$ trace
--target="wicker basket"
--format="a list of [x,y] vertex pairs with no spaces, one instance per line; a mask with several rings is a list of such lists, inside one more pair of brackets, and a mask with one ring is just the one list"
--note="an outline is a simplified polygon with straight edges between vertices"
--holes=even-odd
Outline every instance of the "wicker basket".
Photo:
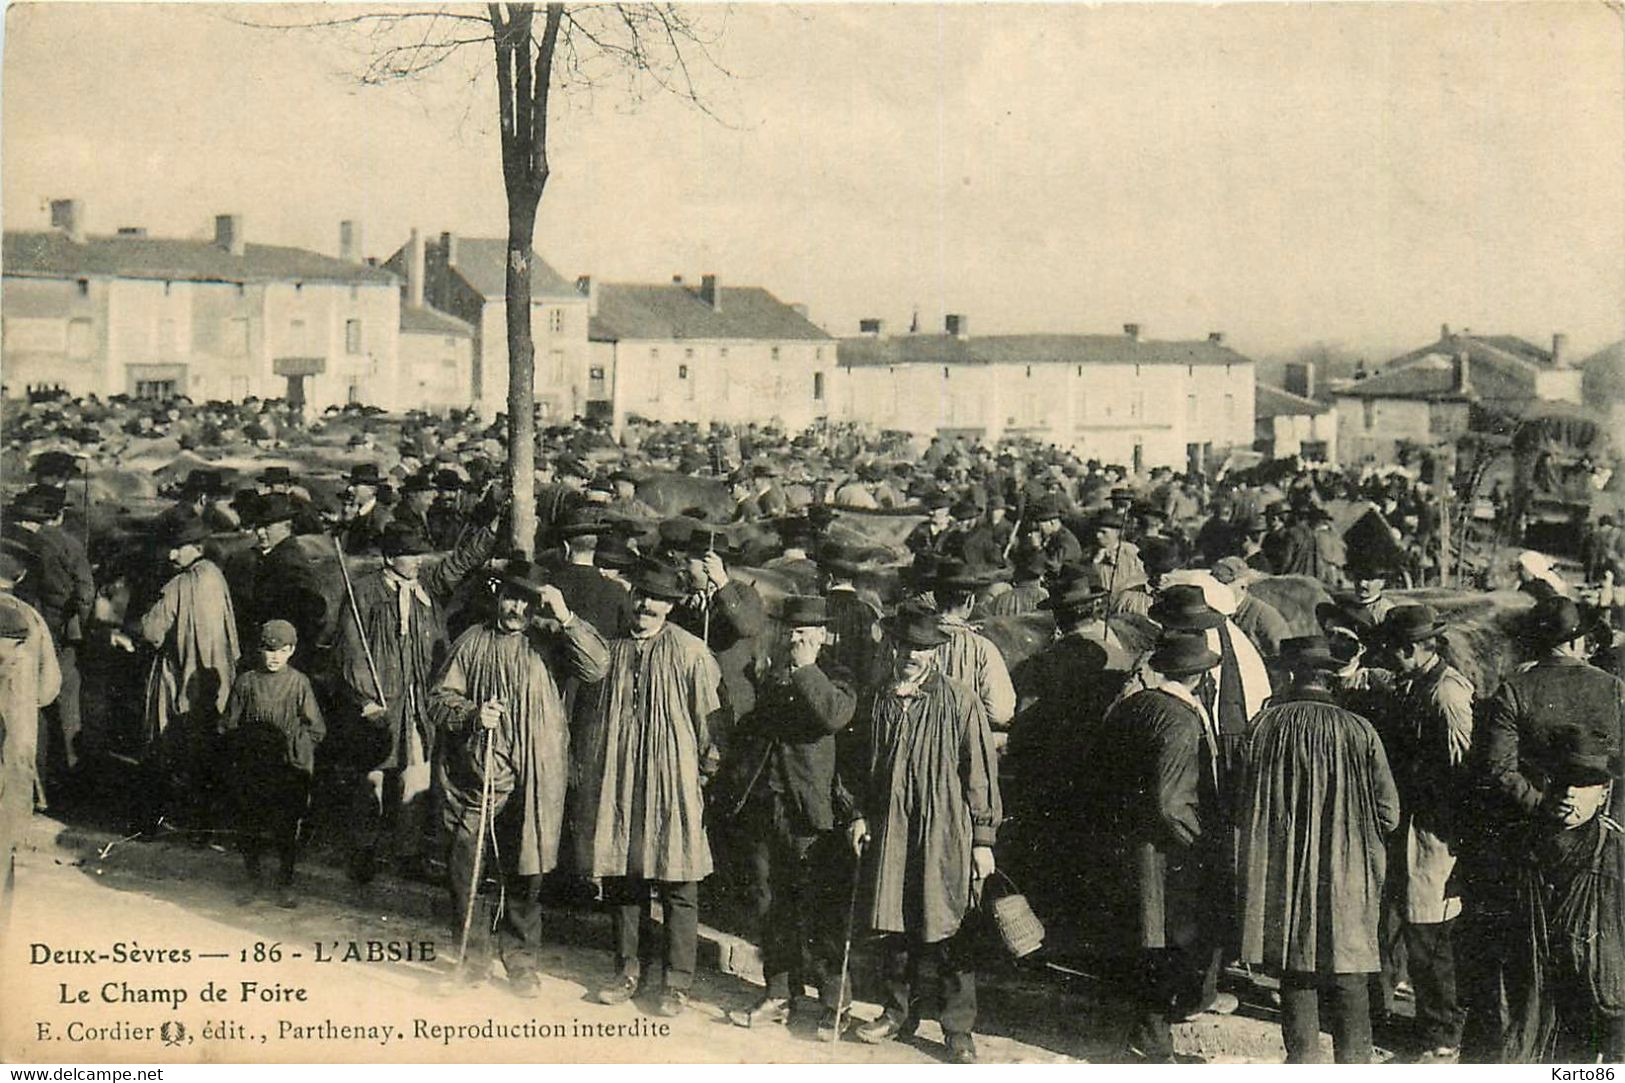
[[1042,945],[1045,935],[1044,927],[1025,897],[1007,875],[1000,871],[995,871],[982,888],[981,907],[992,921],[1006,950],[1016,959],[1023,958],[1037,951]]

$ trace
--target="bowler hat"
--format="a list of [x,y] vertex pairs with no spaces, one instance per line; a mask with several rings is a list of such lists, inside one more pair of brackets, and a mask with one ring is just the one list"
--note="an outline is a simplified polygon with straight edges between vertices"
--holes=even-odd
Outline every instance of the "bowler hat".
[[632,577],[632,585],[636,591],[653,598],[676,601],[686,598],[690,592],[681,572],[671,565],[660,561],[641,561]]
[[826,601],[821,595],[789,595],[784,598],[781,620],[783,624],[790,627],[824,625],[829,623]]
[[623,533],[612,530],[600,536],[595,549],[593,559],[595,566],[607,569],[624,571],[637,566],[642,558],[631,549],[629,540]]
[[921,501],[922,506],[930,511],[940,509],[951,508],[952,502],[948,495],[940,491],[933,491],[926,494]]
[[956,520],[975,519],[982,515],[982,509],[972,500],[967,497],[959,500],[953,504],[950,510],[951,517]]
[[1122,515],[1115,511],[1105,511],[1095,516],[1090,525],[1095,529],[1107,528],[1121,530],[1126,526],[1126,521]]
[[1603,785],[1618,778],[1621,773],[1621,764],[1617,749],[1598,734],[1582,726],[1572,725],[1558,730],[1551,738],[1553,757],[1549,775],[1551,782],[1558,785],[1585,786]]
[[1223,623],[1225,618],[1220,611],[1208,605],[1201,586],[1193,584],[1178,584],[1163,590],[1157,602],[1151,606],[1148,615],[1165,629],[1181,631],[1196,631],[1216,627]]
[[1583,611],[1573,600],[1557,595],[1539,599],[1528,614],[1520,631],[1522,639],[1531,647],[1538,650],[1544,650],[1589,634],[1601,624],[1600,611]]
[[261,648],[273,650],[295,645],[297,641],[297,632],[293,624],[284,619],[273,619],[265,622],[260,626],[258,638]]
[[262,484],[291,484],[294,480],[289,467],[279,465],[267,466],[255,479]]
[[424,554],[432,551],[432,546],[419,528],[412,524],[401,521],[392,521],[385,526],[378,543],[382,555],[387,558],[392,557]]
[[1205,635],[1180,632],[1165,632],[1159,640],[1149,659],[1149,666],[1158,673],[1170,677],[1181,677],[1209,671],[1220,663],[1220,656],[1208,648]]
[[1377,630],[1378,637],[1392,645],[1401,645],[1419,643],[1437,638],[1443,634],[1445,626],[1431,606],[1422,604],[1396,606],[1386,614]]
[[72,477],[78,477],[83,473],[74,456],[64,451],[53,450],[42,453],[36,457],[31,467],[31,473],[36,477],[43,475],[66,475]]
[[901,646],[917,649],[933,648],[947,642],[949,636],[940,627],[940,617],[936,612],[920,605],[906,604],[899,607],[893,616],[880,620],[883,631]]
[[376,487],[383,485],[386,480],[381,476],[378,466],[374,463],[367,462],[354,465],[345,479],[348,485],[364,485]]
[[189,471],[179,490],[184,494],[217,494],[223,491],[223,480],[219,471],[211,469],[194,469]]
[[1059,519],[1061,514],[1059,501],[1049,495],[1044,495],[1034,500],[1027,509],[1027,516],[1031,521],[1036,522]]
[[1332,655],[1328,639],[1321,634],[1288,638],[1282,641],[1280,659],[1285,666],[1304,667],[1322,670],[1337,670],[1344,664]]

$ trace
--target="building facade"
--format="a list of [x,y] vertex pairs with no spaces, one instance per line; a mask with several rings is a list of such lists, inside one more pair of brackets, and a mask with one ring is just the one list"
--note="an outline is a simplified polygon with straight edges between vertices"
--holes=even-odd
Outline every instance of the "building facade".
[[3,294],[0,298],[0,357],[7,394],[20,397],[31,386],[58,387],[74,395],[188,396],[193,399],[290,398],[315,409],[355,401],[396,409],[409,405],[398,386],[399,296],[394,277],[342,248],[356,236],[352,223],[342,224],[340,258],[295,248],[248,244],[241,216],[219,215],[213,242],[148,237],[143,230],[126,228],[111,236],[88,236],[82,231],[83,209],[76,201],[56,201],[51,231],[9,231],[4,234]]
[[[444,231],[436,241],[425,241],[415,229],[406,243],[383,265],[403,278],[406,306],[431,308],[460,320],[472,329],[470,368],[462,405],[473,405],[487,419],[506,409],[509,365],[506,294],[506,239],[460,237]],[[532,251],[531,326],[534,355],[534,393],[539,417],[546,422],[588,413],[588,299]]]
[[1566,335],[1556,333],[1549,351],[1514,336],[1485,336],[1453,331],[1445,324],[1437,342],[1390,360],[1377,371],[1335,391],[1339,448],[1346,463],[1393,462],[1402,444],[1432,444],[1453,441],[1471,429],[1477,417],[1487,424],[1521,417],[1545,403],[1581,403],[1581,373],[1568,356]]
[[963,316],[948,316],[944,334],[880,335],[877,321],[863,321],[872,333],[840,341],[840,415],[882,428],[932,435],[980,437],[989,441],[1021,436],[1065,447],[1081,455],[1135,467],[1204,468],[1233,449],[1252,447],[1254,419],[1254,362],[1226,346],[1220,333],[1201,341],[1158,341],[1142,338],[1138,325],[1126,325],[1124,335],[1009,335],[972,337]]
[[470,402],[474,333],[469,324],[430,308],[403,305],[401,311],[400,348],[400,369],[403,396],[420,408],[440,412],[466,408]]
[[837,342],[809,320],[803,310],[758,287],[721,287],[714,276],[706,275],[697,289],[676,278],[668,285],[579,282],[579,290],[589,301],[591,316],[590,384],[617,425],[628,415],[663,421],[729,422],[774,422],[796,430],[835,413],[834,382],[837,358]]

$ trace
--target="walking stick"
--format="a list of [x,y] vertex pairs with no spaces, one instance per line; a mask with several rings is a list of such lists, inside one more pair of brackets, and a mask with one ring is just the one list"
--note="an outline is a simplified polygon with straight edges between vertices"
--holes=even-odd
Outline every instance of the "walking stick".
[[835,1019],[830,1041],[838,1042],[842,1032],[842,1024],[847,1005],[847,989],[849,978],[850,957],[855,927],[856,906],[861,879],[863,852],[867,845],[868,836],[860,841],[855,861],[846,919],[844,947],[835,1012]]
[[482,863],[489,820],[492,791],[491,773],[493,750],[492,732],[487,730],[484,736],[479,822],[476,837],[476,846],[467,901],[462,919],[457,962],[458,968],[464,964],[481,875]]
[[341,545],[336,535],[329,535],[333,542],[351,613],[357,627],[358,637],[378,699],[379,704],[387,709],[387,704],[378,669],[374,660],[362,621]]

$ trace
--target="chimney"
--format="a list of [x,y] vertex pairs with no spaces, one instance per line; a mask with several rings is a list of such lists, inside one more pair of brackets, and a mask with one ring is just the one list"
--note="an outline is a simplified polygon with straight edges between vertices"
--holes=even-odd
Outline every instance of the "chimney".
[[1141,329],[1141,325],[1137,323],[1125,323],[1123,326],[1123,334],[1131,340],[1138,342],[1140,337]]
[[244,218],[239,214],[222,214],[215,217],[215,243],[233,255],[242,256],[245,252]]
[[1454,361],[1454,392],[1461,394],[1467,394],[1471,393],[1470,355],[1468,350],[1464,348],[1456,353]]
[[339,225],[339,258],[346,262],[357,263],[362,262],[361,252],[362,244],[361,230],[359,224],[352,220],[342,220]]
[[424,307],[425,287],[425,256],[424,241],[418,229],[413,228],[410,232],[406,253],[406,300],[409,307],[418,308]]
[[84,228],[84,210],[82,201],[77,199],[52,199],[50,203],[50,219],[52,227],[61,230],[68,239],[75,243],[83,243],[85,239]]
[[458,261],[458,247],[456,235],[450,232],[442,232],[440,236],[440,249],[446,267],[450,268],[456,265]]
[[859,323],[859,334],[878,338],[882,332],[883,320],[879,318],[860,318]]
[[708,304],[714,312],[720,311],[721,296],[716,274],[707,274],[702,276],[701,286],[699,295],[702,301]]
[[968,322],[967,317],[961,314],[946,314],[945,319],[945,329],[947,334],[956,338],[963,339],[968,336]]
[[1567,348],[1568,337],[1566,333],[1557,332],[1552,335],[1552,346],[1551,351],[1553,368],[1567,368],[1570,363]]
[[592,278],[587,275],[581,275],[576,282],[576,291],[587,299],[589,318],[598,316],[598,293]]
[[1452,334],[1449,323],[1441,323],[1440,336],[1440,341],[1448,341]]
[[1315,366],[1313,362],[1291,362],[1286,365],[1283,374],[1284,390],[1304,398],[1313,398],[1315,389]]
[[1222,331],[1213,331],[1208,334],[1207,338],[1210,343],[1217,345],[1223,345],[1225,341],[1225,333]]
[[132,226],[119,226],[116,232],[118,236],[122,237],[143,238],[147,236],[147,229],[144,227]]

